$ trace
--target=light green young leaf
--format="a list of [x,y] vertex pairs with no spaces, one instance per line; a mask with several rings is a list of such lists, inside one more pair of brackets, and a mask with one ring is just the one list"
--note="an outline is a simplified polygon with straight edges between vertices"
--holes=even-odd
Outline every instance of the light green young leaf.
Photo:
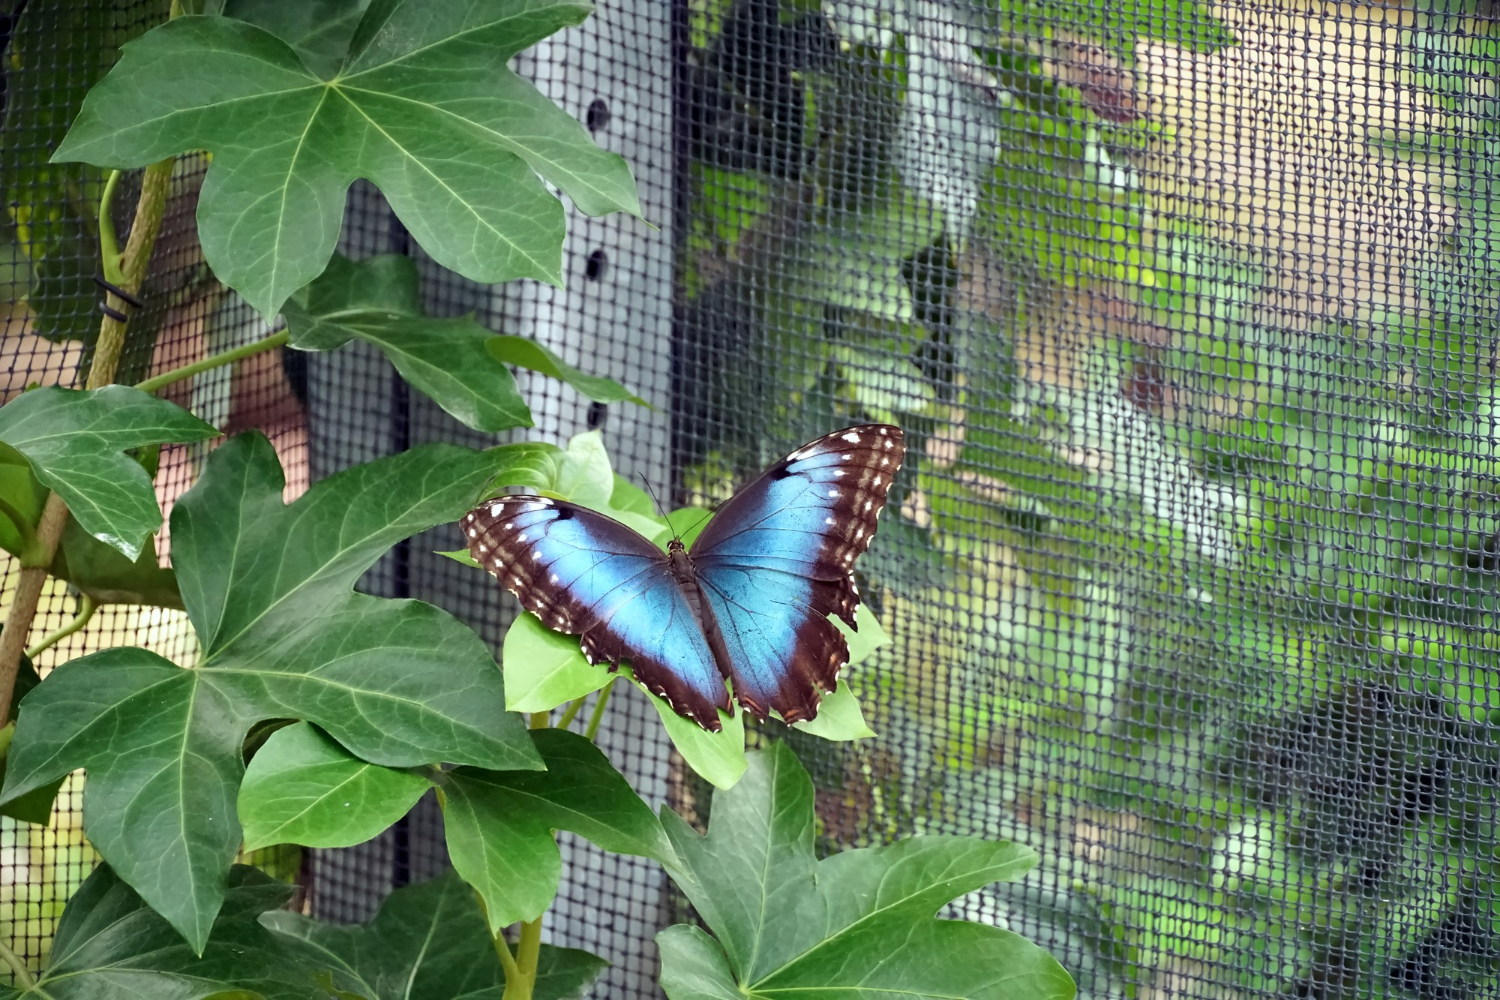
[[420,602],[384,600],[352,592],[355,582],[391,545],[421,530],[453,520],[471,505],[494,471],[492,455],[430,444],[323,479],[290,506],[282,503],[284,481],[274,450],[263,436],[245,434],[213,452],[197,485],[177,502],[172,517],[173,555],[184,603],[202,649],[197,666],[187,670],[143,649],[119,647],[74,660],[56,670],[24,700],[1,797],[9,802],[80,767],[87,768],[84,833],[116,871],[200,950],[222,899],[225,874],[242,839],[234,802],[243,772],[241,744],[252,723],[287,717],[314,722],[355,755],[376,764],[403,768],[447,761],[499,769],[541,767],[521,720],[505,711],[501,675],[483,642],[448,613]]
[[342,746],[308,723],[297,723],[274,732],[255,754],[247,768],[238,795],[238,815],[244,827],[244,851],[288,843],[321,848],[347,847],[370,840],[406,814],[432,784],[419,774],[368,763],[348,753]]
[[134,561],[141,555],[148,536],[160,527],[162,518],[150,476],[125,450],[170,442],[194,442],[217,436],[218,431],[180,407],[128,386],[110,386],[88,391],[46,387],[23,393],[0,408],[0,440],[27,458],[38,480],[64,498],[74,518],[88,533]]
[[424,315],[415,260],[401,255],[381,255],[355,263],[336,253],[318,279],[294,294],[282,308],[293,348],[311,351],[331,351],[356,338],[378,347],[410,385],[431,398],[453,417],[476,430],[491,432],[533,425],[530,411],[521,397],[510,369],[495,358],[488,346],[496,335],[470,318],[438,319]]
[[590,7],[579,0],[513,0],[476,7],[464,0],[390,0],[374,5],[358,25],[335,74],[323,76],[332,60],[317,56],[311,69],[299,51],[260,27],[220,17],[183,17],[162,25],[127,47],[115,69],[93,89],[54,159],[126,169],[199,147],[213,154],[198,211],[201,243],[213,272],[268,317],[277,313],[290,294],[323,272],[338,238],[346,190],[355,178],[366,177],[379,187],[402,222],[437,262],[482,283],[529,277],[560,284],[564,210],[541,178],[556,185],[586,214],[640,210],[635,187],[623,160],[596,147],[580,125],[507,67],[513,56],[540,39],[584,19]]
[[[646,694],[658,712],[670,739],[685,761],[701,777],[719,789],[729,789],[739,781],[746,768],[744,712],[739,709],[731,716],[720,709],[721,731],[716,733],[704,729],[694,722],[679,715],[660,697],[638,684],[638,688]],[[628,673],[623,666],[620,673]]]
[[558,478],[563,456],[562,450],[555,445],[539,442],[522,442],[495,447],[491,450],[502,463],[491,483],[491,492],[508,487],[521,487],[536,490],[553,491]]
[[614,491],[614,475],[609,457],[600,432],[596,430],[578,434],[570,439],[563,455],[554,489],[563,497],[574,502],[602,512],[609,508],[609,501]]
[[[351,926],[322,923],[285,910],[265,914],[260,921],[318,967],[331,970],[331,986],[344,995],[376,1000],[501,1000],[505,979],[474,892],[452,871],[436,879],[394,891],[370,923]],[[576,1000],[608,965],[603,959],[579,950],[542,945],[533,1000]]]
[[512,711],[529,713],[550,710],[601,689],[611,677],[606,668],[588,663],[582,653],[578,637],[550,631],[534,614],[527,612],[518,616],[507,631],[503,644],[502,657],[508,708]]
[[794,728],[830,741],[845,741],[873,737],[877,735],[867,724],[858,701],[847,682],[841,679],[834,691],[823,696],[816,717],[792,724]]
[[649,857],[668,865],[676,860],[656,817],[597,748],[582,736],[560,729],[540,729],[531,734],[547,768],[546,772],[490,771],[465,767],[443,773],[445,839],[455,870],[482,895],[492,933],[515,922],[536,919],[553,903],[561,874],[561,859],[553,830],[562,829],[579,834],[609,852]]
[[779,744],[752,755],[748,774],[733,790],[715,794],[708,835],[702,837],[677,815],[663,809],[663,820],[684,867],[671,873],[715,937],[681,925],[658,935],[663,963],[662,984],[671,1000],[708,996],[769,997],[838,995],[867,1000],[892,996],[994,1000],[1065,1000],[1075,993],[1069,975],[1046,953],[1008,930],[934,917],[943,904],[995,881],[1016,879],[1036,862],[1029,848],[968,837],[915,837],[881,848],[847,851],[819,862],[813,851],[814,807],[812,783],[788,747]]

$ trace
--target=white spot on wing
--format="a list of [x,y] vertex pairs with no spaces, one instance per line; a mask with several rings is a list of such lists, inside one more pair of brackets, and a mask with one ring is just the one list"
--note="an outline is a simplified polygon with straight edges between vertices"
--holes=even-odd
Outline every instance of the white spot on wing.
[[488,552],[488,547],[484,542],[479,542],[476,546],[478,553],[482,555]]
[[834,517],[825,517],[825,524],[832,526],[836,523]]
[[857,433],[851,431],[841,436],[843,440],[853,443],[859,443],[860,439]]
[[831,489],[828,493],[829,498],[837,498],[840,494],[837,489]]

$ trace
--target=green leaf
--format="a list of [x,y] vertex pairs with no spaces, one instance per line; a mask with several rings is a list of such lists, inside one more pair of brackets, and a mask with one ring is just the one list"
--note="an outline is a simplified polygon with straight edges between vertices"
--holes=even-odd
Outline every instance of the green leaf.
[[356,337],[380,348],[408,383],[438,403],[446,412],[473,429],[490,432],[532,426],[532,418],[508,367],[494,358],[488,346],[497,336],[470,318],[436,319],[423,315],[415,260],[401,255],[381,255],[357,263],[336,253],[321,276],[291,297],[282,308],[293,349],[324,351],[336,349]]
[[[547,711],[603,688],[613,675],[603,666],[588,663],[581,651],[577,637],[552,632],[528,612],[517,617],[506,634],[502,656],[509,709],[518,712]],[[731,717],[721,711],[722,733],[711,733],[679,715],[664,700],[637,684],[656,708],[671,739],[688,764],[703,778],[721,789],[733,786],[745,769],[743,719],[737,714]],[[617,672],[628,680],[635,680],[627,662]]]
[[600,431],[594,430],[572,436],[563,454],[553,489],[568,500],[602,512],[609,510],[609,501],[615,490],[614,472]]
[[335,76],[325,79],[305,63],[297,50],[259,27],[220,17],[183,17],[159,27],[127,47],[118,65],[90,93],[54,159],[130,169],[197,147],[214,154],[198,207],[200,237],[209,266],[265,316],[275,315],[290,294],[322,273],[337,243],[347,187],[359,176],[375,182],[407,229],[437,262],[476,281],[499,282],[525,276],[560,284],[564,210],[534,171],[559,188],[586,214],[640,210],[635,187],[622,158],[596,148],[583,128],[507,67],[512,57],[531,44],[584,18],[590,7],[578,0],[513,0],[476,7],[464,0],[389,0],[375,5],[360,22]]
[[868,725],[863,716],[859,702],[846,681],[841,680],[833,692],[824,695],[820,703],[818,713],[813,719],[794,723],[793,728],[830,741],[845,741],[873,737],[877,735]]
[[[58,791],[65,778],[61,778],[54,782],[43,786],[12,802],[0,807],[0,814],[31,823],[44,826],[50,823],[52,816],[52,809]],[[9,718],[6,725],[0,728],[0,782],[4,776],[14,732],[14,722],[20,703],[28,693],[40,683],[40,679],[30,659],[23,654],[19,666],[14,688]]]
[[[394,891],[370,923],[357,926],[325,925],[285,910],[264,915],[261,923],[293,942],[311,963],[330,970],[333,989],[372,1000],[501,1000],[504,978],[492,940],[473,892],[454,872],[430,881]],[[609,963],[587,952],[542,945],[533,1000],[570,1000],[579,996]]]
[[486,344],[491,354],[502,363],[532,370],[567,383],[588,399],[605,404],[627,401],[650,407],[646,402],[612,379],[589,375],[577,368],[565,363],[543,345],[522,337],[510,335],[497,335]]
[[734,790],[715,794],[708,835],[702,837],[677,815],[663,810],[663,820],[684,867],[672,875],[716,939],[689,927],[671,927],[658,936],[663,965],[662,984],[671,1000],[703,996],[749,997],[838,995],[872,1000],[891,996],[1028,1000],[1072,997],[1074,987],[1066,972],[1046,953],[1008,930],[934,917],[943,904],[995,881],[1016,879],[1035,863],[1035,853],[1021,846],[969,837],[915,837],[881,848],[847,851],[819,862],[814,855],[814,795],[811,781],[790,750],[779,744],[751,756],[750,770]]
[[90,770],[85,793],[85,833],[107,862],[199,949],[221,901],[225,873],[241,839],[234,802],[243,771],[241,744],[251,725],[267,718],[313,721],[352,753],[372,763],[399,768],[448,761],[498,769],[541,766],[519,718],[505,711],[502,678],[482,640],[445,612],[420,602],[384,600],[351,592],[355,582],[393,543],[451,519],[468,508],[494,470],[492,455],[433,444],[353,468],[321,481],[291,505],[282,505],[283,477],[270,442],[256,433],[231,440],[211,454],[198,484],[176,503],[172,522],[173,554],[183,598],[202,651],[197,667],[185,670],[146,650],[120,647],[73,660],[54,671],[23,703],[2,801],[10,801],[81,766]]
[[491,484],[494,490],[505,487],[522,487],[537,490],[552,490],[557,480],[562,461],[563,450],[554,445],[538,442],[523,442],[499,446],[490,450],[502,461],[502,466]]
[[[84,531],[75,520],[69,517],[52,563],[48,568],[49,575],[69,582],[100,605],[115,603],[153,605],[180,609],[182,605],[173,571],[160,567],[153,538],[148,538],[138,559],[134,562]],[[34,474],[26,457],[0,442],[0,497],[5,513],[0,513],[0,548],[21,557],[27,538],[34,534],[48,493]],[[12,516],[19,517],[27,531],[24,535],[13,522]]]
[[112,386],[86,391],[47,387],[22,393],[0,408],[0,440],[26,457],[40,482],[60,495],[83,530],[134,561],[141,555],[147,538],[161,526],[161,514],[149,474],[123,450],[168,442],[196,442],[218,435],[218,431],[180,407],[128,386]]
[[371,0],[307,0],[297,3],[286,3],[282,0],[224,0],[222,10],[214,12],[261,27],[288,44],[312,72],[326,79],[337,72],[353,35]]
[[326,994],[315,986],[315,972],[323,963],[308,955],[306,961],[293,944],[260,926],[261,915],[285,905],[294,887],[277,882],[255,869],[237,865],[228,872],[223,908],[201,958],[108,867],[100,866],[71,898],[59,923],[46,968],[32,989],[11,994],[43,1000],[203,1000],[224,995],[269,1000],[324,1000]]
[[589,988],[610,963],[603,959],[584,950],[543,945],[538,964],[532,995],[534,1000],[582,1000],[588,993]]
[[578,637],[550,631],[533,613],[525,612],[517,617],[508,629],[503,643],[502,656],[508,710],[529,713],[550,710],[600,689],[610,680],[610,674],[604,667],[588,663],[581,651]]
[[[698,775],[719,789],[729,789],[739,781],[746,768],[744,713],[738,710],[731,716],[720,710],[722,730],[716,733],[704,729],[696,723],[677,714],[665,700],[637,684],[652,702],[663,722],[669,737],[684,760]],[[629,675],[623,666],[620,672]]]
[[561,872],[561,858],[552,830],[570,830],[608,851],[670,862],[674,856],[655,816],[598,749],[582,736],[558,729],[543,729],[531,733],[548,770],[537,773],[488,771],[462,767],[442,774],[446,841],[454,867],[483,897],[491,930],[497,933],[509,924],[538,918],[555,899]]
[[370,840],[406,814],[432,783],[420,774],[374,765],[350,755],[343,747],[309,723],[299,723],[277,730],[261,746],[248,766],[238,794],[238,813],[244,828],[244,851],[288,843],[321,848],[347,847]]

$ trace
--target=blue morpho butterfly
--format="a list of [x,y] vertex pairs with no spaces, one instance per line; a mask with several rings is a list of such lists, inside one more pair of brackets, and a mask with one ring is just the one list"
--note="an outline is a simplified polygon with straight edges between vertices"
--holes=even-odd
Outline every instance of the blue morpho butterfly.
[[851,427],[823,436],[788,455],[722,505],[688,551],[674,538],[666,552],[628,526],[577,504],[530,495],[503,496],[484,502],[460,522],[472,555],[551,630],[580,635],[582,650],[591,663],[629,660],[636,677],[682,715],[713,731],[722,728],[717,709],[730,710],[727,677],[740,704],[763,720],[773,708],[788,722],[813,719],[824,691],[832,691],[849,654],[845,637],[826,616],[835,613],[853,629],[859,597],[852,573],[854,562],[874,538],[877,519],[905,452],[900,428],[879,424]]

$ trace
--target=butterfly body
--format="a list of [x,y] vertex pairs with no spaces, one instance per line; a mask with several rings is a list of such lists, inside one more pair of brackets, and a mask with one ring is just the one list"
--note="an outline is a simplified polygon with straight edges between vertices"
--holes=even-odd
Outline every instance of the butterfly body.
[[586,658],[614,667],[627,658],[636,677],[680,713],[715,731],[722,727],[717,711],[730,709],[727,677],[740,704],[762,719],[775,709],[788,723],[815,717],[822,693],[833,689],[848,655],[847,641],[827,617],[835,613],[852,628],[859,598],[852,574],[854,562],[873,538],[876,520],[903,455],[901,431],[890,425],[866,425],[835,432],[794,451],[725,503],[688,550],[675,539],[665,553],[634,530],[601,514],[567,502],[532,496],[504,496],[485,502],[465,517],[461,524],[474,556],[551,629],[578,635]]

